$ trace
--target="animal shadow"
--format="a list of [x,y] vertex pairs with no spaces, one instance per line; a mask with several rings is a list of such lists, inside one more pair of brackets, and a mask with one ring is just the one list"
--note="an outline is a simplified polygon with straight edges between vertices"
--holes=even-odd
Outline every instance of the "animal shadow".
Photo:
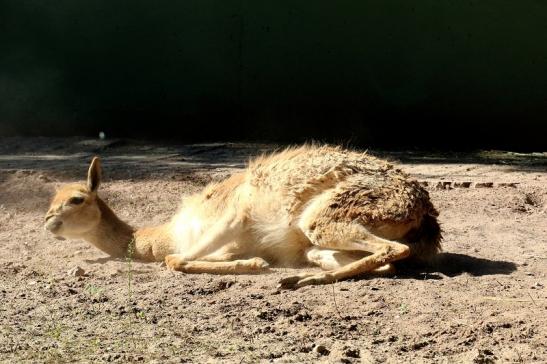
[[515,263],[507,261],[501,261],[475,257],[463,254],[453,253],[439,253],[432,262],[426,264],[413,262],[400,262],[397,266],[398,276],[402,278],[442,279],[442,275],[453,277],[466,273],[475,276],[502,274],[508,275],[518,269]]

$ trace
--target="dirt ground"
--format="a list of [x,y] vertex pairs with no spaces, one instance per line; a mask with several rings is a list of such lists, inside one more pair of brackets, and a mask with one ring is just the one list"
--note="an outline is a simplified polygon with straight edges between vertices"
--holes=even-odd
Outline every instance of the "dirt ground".
[[[184,145],[147,143],[138,141],[37,138],[0,138],[0,362],[155,362],[159,363],[212,362],[243,363],[270,362],[397,363],[482,363],[501,362],[547,363],[547,153],[523,154],[494,151],[471,153],[370,152],[392,160],[428,187],[444,230],[443,252],[430,267],[401,267],[395,278],[362,278],[326,286],[307,287],[294,291],[276,291],[277,280],[294,273],[291,269],[276,269],[270,275],[248,276],[186,275],[166,270],[162,265],[110,260],[104,254],[83,241],[57,241],[41,227],[50,197],[60,183],[83,180],[92,154],[102,155],[105,180],[100,193],[121,217],[135,226],[163,223],[175,212],[182,196],[200,190],[207,182],[220,179],[243,167],[249,157],[273,148],[269,145],[221,144]],[[80,266],[83,275],[73,272]]]

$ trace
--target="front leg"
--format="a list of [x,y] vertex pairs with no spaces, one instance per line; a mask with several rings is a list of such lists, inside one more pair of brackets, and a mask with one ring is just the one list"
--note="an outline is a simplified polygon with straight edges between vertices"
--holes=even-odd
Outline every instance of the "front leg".
[[238,217],[234,213],[224,218],[216,223],[206,232],[201,237],[188,251],[181,252],[184,256],[184,260],[189,261],[201,260],[206,256],[210,255],[222,248],[235,241],[241,236],[241,232],[243,228],[243,219]]
[[221,262],[217,261],[213,262],[205,261],[186,261],[182,255],[178,254],[167,255],[165,259],[167,267],[173,270],[193,274],[205,273],[216,274],[254,274],[268,271],[269,264],[264,259],[257,257],[249,259],[228,261]]

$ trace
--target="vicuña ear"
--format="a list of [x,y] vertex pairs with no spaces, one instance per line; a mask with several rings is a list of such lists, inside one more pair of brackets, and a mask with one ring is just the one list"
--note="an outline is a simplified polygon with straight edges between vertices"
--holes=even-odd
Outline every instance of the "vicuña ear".
[[90,192],[96,192],[100,184],[102,171],[101,173],[101,165],[99,157],[94,157],[90,165],[88,172],[87,182],[87,186]]

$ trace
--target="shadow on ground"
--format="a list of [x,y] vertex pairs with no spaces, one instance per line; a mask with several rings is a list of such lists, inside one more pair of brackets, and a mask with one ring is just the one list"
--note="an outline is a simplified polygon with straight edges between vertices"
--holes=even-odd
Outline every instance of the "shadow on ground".
[[[40,174],[57,181],[81,179],[85,174],[91,158],[97,155],[102,158],[106,180],[130,179],[137,180],[142,179],[169,178],[173,176],[190,178],[193,173],[215,169],[224,169],[243,168],[248,160],[254,156],[283,147],[276,144],[226,143],[209,143],[186,145],[169,142],[116,139],[108,140],[73,138],[18,138],[0,138],[0,172],[8,173],[21,170]],[[370,151],[371,154],[397,162],[430,164],[453,163],[494,164],[509,167],[513,170],[535,172],[546,169],[547,164],[547,153],[519,153],[499,151],[483,151],[467,153],[412,151],[401,152],[385,151]]]
[[385,151],[372,152],[374,154],[385,157],[404,163],[413,164],[413,163],[428,164],[490,164],[510,166],[515,170],[536,171],[547,166],[547,152],[521,153],[508,151],[488,150],[483,151],[465,152],[425,151],[407,151],[403,152]]
[[499,274],[506,275],[510,274],[516,270],[517,266],[515,263],[507,261],[501,261],[475,257],[463,254],[453,253],[440,253],[433,262],[426,265],[412,262],[401,262],[397,264],[398,276],[402,278],[431,279],[442,279],[441,274],[449,277],[453,277],[464,274],[469,274],[473,276],[495,275]]

